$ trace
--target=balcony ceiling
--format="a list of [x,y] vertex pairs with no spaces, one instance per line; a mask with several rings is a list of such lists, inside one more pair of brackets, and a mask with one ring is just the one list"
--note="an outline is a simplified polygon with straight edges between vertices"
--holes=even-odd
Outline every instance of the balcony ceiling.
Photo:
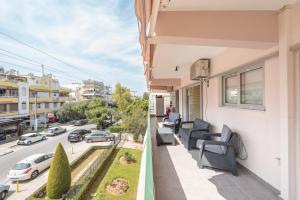
[[[277,10],[283,7],[284,5],[291,4],[297,1],[298,0],[170,0],[170,2],[167,7],[168,8],[161,8],[162,11],[170,11],[191,10]],[[164,0],[161,2],[168,2],[168,0]]]
[[[192,63],[201,58],[211,58],[213,57],[225,49],[226,48],[220,47],[210,47],[204,46],[188,45],[166,44],[158,44],[155,50],[153,61],[153,68],[152,73],[153,77],[157,79],[174,78],[180,78],[189,73],[190,67]],[[179,66],[178,71],[174,71],[176,66]]]

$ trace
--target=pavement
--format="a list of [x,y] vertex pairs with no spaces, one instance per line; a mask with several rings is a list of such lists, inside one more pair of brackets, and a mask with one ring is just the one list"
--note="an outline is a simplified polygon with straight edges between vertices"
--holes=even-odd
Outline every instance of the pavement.
[[[104,145],[110,144],[109,142],[93,143],[87,143],[83,141],[76,143],[69,143],[67,140],[67,136],[69,131],[76,129],[77,127],[71,125],[66,126],[61,126],[68,130],[68,132],[57,136],[53,137],[48,137],[46,141],[38,142],[28,146],[24,146],[16,145],[16,142],[12,142],[0,145],[1,152],[0,161],[0,183],[10,184],[10,190],[8,194],[8,199],[17,200],[22,200],[30,195],[37,189],[46,182],[48,174],[48,170],[40,174],[36,179],[22,182],[20,184],[20,192],[16,192],[16,184],[11,182],[7,179],[7,175],[12,166],[25,158],[34,154],[41,153],[54,152],[55,149],[58,143],[61,143],[64,147],[68,156],[70,163],[78,157],[91,146],[99,144]],[[93,125],[86,125],[78,127],[79,128],[90,128],[95,126]],[[5,154],[3,153],[8,152]]]

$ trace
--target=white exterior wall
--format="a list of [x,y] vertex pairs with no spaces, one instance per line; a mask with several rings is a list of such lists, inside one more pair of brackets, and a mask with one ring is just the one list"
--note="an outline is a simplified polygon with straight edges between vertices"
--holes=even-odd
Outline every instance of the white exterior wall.
[[[27,83],[19,82],[18,85],[19,85],[18,92],[19,96],[18,103],[18,111],[20,115],[25,115],[29,114],[29,84]],[[22,107],[22,103],[25,102],[26,102],[26,107],[25,111]],[[26,90],[26,94],[24,97],[22,91],[23,88],[27,89]]]
[[207,111],[207,119],[212,125],[213,131],[220,132],[224,123],[241,136],[248,154],[248,159],[243,161],[239,160],[240,163],[280,191],[280,163],[278,159],[280,156],[280,117],[279,86],[279,74],[278,57],[265,60],[265,111],[254,110],[225,107],[220,106],[219,104],[221,98],[219,76],[210,80],[209,87],[207,91],[208,102]]

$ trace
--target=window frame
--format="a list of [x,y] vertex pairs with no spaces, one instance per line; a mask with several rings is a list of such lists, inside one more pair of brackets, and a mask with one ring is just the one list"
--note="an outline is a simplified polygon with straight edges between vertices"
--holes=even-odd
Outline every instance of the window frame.
[[[247,66],[234,70],[222,75],[221,78],[222,88],[221,86],[222,92],[221,90],[222,98],[222,106],[225,107],[230,107],[243,109],[256,110],[264,111],[266,110],[265,105],[265,68],[264,63],[258,63],[256,64]],[[255,70],[259,70],[257,69],[262,69],[262,74],[263,78],[262,83],[262,103],[261,105],[257,104],[247,104],[241,103],[242,87],[241,89],[242,79],[242,74],[245,73]],[[237,104],[226,103],[226,87],[225,82],[226,78],[229,78],[234,76],[237,76],[238,82],[238,97]]]

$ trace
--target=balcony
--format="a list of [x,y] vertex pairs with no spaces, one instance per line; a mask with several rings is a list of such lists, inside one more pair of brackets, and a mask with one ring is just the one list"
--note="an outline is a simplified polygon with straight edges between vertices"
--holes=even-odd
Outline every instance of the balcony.
[[[233,176],[231,173],[208,168],[200,169],[197,165],[198,150],[193,150],[189,151],[184,147],[179,138],[176,138],[177,142],[176,146],[168,145],[157,146],[155,137],[156,125],[156,120],[153,116],[150,121],[150,129],[145,138],[143,161],[141,169],[141,175],[138,194],[138,199],[153,199],[162,200],[166,199],[179,200],[189,199],[193,200],[204,199],[210,199],[214,200],[221,199],[239,200],[243,199],[280,200],[278,191],[274,190],[255,175],[250,172],[245,168],[240,166],[238,170],[238,176]],[[149,135],[151,139],[147,139]]]
[[51,91],[52,90],[49,86],[39,85],[30,85],[30,90],[35,91]]
[[18,103],[18,97],[16,96],[0,96],[0,103]]
[[[37,109],[37,114],[42,114],[47,113],[45,114],[50,113],[51,113],[54,111],[51,109]],[[35,113],[35,109],[31,109],[33,110],[30,110],[30,115],[34,115]]]
[[18,111],[10,111],[8,112],[2,112],[0,113],[0,117],[16,116],[19,114]]
[[30,97],[30,101],[31,103],[35,103],[36,99],[38,103],[45,102],[52,102],[53,100],[53,99],[49,97],[37,98],[37,99],[34,97]]
[[1,86],[9,88],[18,88],[18,83],[17,82],[6,80],[8,81],[1,80],[0,83]]

